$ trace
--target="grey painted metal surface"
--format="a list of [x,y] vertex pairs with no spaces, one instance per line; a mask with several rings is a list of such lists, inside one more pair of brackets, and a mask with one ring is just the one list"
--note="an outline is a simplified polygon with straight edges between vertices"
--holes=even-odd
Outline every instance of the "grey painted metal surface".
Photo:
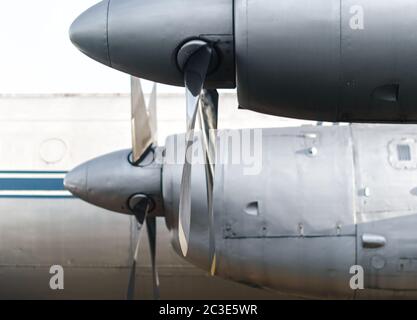
[[411,0],[391,1],[286,1],[264,0],[257,1],[237,0],[235,6],[237,83],[240,105],[256,111],[299,118],[346,121],[375,122],[405,121],[416,122],[417,114],[414,107],[416,96],[412,92],[416,84],[416,74],[409,69],[415,64],[413,56],[417,53],[415,15],[417,8],[416,2]]
[[[209,2],[202,0],[164,0],[157,2],[150,0],[138,1],[134,0],[114,1],[105,0],[99,5],[80,16],[71,27],[70,35],[73,42],[83,52],[98,61],[121,71],[157,82],[179,85],[183,85],[183,75],[177,65],[176,53],[183,44],[189,40],[198,38],[215,42],[224,64],[208,78],[207,86],[234,87],[233,13],[233,1],[227,0],[213,0]],[[94,38],[94,42],[84,42],[88,38]],[[93,29],[92,24],[97,24]],[[95,45],[100,42],[101,46]]]
[[163,212],[163,207],[161,193],[161,172],[162,168],[159,161],[154,161],[158,153],[151,152],[140,166],[133,166],[129,161],[131,154],[131,150],[123,150],[106,155],[93,159],[86,163],[77,167],[67,174],[64,182],[66,189],[71,191],[74,195],[84,200],[102,208],[113,211],[128,214],[132,214],[128,204],[131,197],[137,194],[145,194],[151,197],[153,201],[151,208],[152,213],[157,215]]
[[[218,253],[217,275],[243,283],[306,297],[333,298],[417,298],[416,272],[417,238],[415,217],[417,210],[416,186],[417,170],[412,165],[417,159],[415,144],[416,126],[362,125],[329,127],[305,127],[289,129],[263,129],[263,166],[259,176],[245,176],[242,165],[230,164],[217,164],[215,199],[216,246]],[[208,223],[205,213],[204,171],[202,166],[196,164],[193,170],[193,209],[189,261],[208,270]],[[181,166],[165,164],[163,172],[163,194],[168,226],[173,231],[173,247],[180,253],[175,222],[177,216]],[[355,265],[363,266],[365,273],[365,290],[351,290],[350,285],[350,268]],[[397,147],[410,146],[410,157],[405,159]],[[172,148],[174,136],[167,140],[167,158],[173,152]],[[377,240],[378,246],[366,247],[363,243],[364,239],[369,242]],[[257,213],[247,212],[257,202]],[[312,145],[317,149],[313,156],[308,152]],[[408,162],[399,168],[391,163]],[[364,185],[369,185],[369,191],[365,192]]]
[[[245,170],[245,160],[236,146],[231,138],[239,137],[239,142],[253,130],[226,130],[218,133],[214,204],[214,232],[216,239],[216,275],[228,279],[254,287],[271,289],[291,295],[307,297],[349,299],[366,297],[371,298],[417,298],[416,273],[417,235],[414,231],[416,224],[417,199],[415,193],[417,173],[417,152],[415,126],[363,125],[262,129],[261,154],[255,154],[261,162],[258,173],[248,174]],[[191,183],[191,222],[186,260],[205,270],[211,270],[208,211],[204,163],[193,164]],[[173,248],[181,255],[178,221],[180,190],[185,140],[183,135],[168,137],[164,152],[156,152],[165,158],[155,157],[156,162],[162,161],[162,195],[167,226],[171,232]],[[111,154],[83,165],[97,172],[88,176],[88,197],[80,193],[81,198],[92,203],[106,195],[108,191],[102,188],[100,173],[107,167],[116,169],[103,174],[106,180],[116,183],[108,187],[116,194],[125,179],[116,175],[121,161],[130,165],[126,157],[115,157]],[[358,265],[364,267],[365,291],[353,289],[350,284],[352,267]],[[156,187],[143,181],[138,187],[141,193],[149,194]],[[197,154],[202,154],[201,135],[194,144]],[[107,202],[99,204],[111,209],[111,198]],[[138,192],[133,184],[132,195]],[[129,194],[119,193],[128,200]],[[126,155],[128,151],[117,153]]]
[[106,0],[80,16],[74,23],[70,31],[71,39],[79,49],[94,59],[123,72],[158,82],[183,86],[183,75],[178,63],[178,52],[183,45],[197,39],[212,43],[216,51],[218,66],[213,69],[207,80],[206,88],[226,88],[237,87],[240,107],[273,115],[325,121],[416,123],[417,119],[415,87],[417,83],[415,56],[417,52],[417,23],[414,18],[417,12],[417,4],[414,0],[382,1],[360,0],[335,1],[243,0],[158,0],[126,0],[110,1]]
[[339,94],[340,42],[340,20],[339,15],[340,1],[278,1],[272,0],[250,1],[235,1],[236,48],[237,82],[240,105],[244,108],[253,109],[260,112],[279,114],[298,118],[302,113],[304,117],[322,119],[336,119]]
[[[358,222],[358,235],[367,233],[386,238],[386,245],[373,249],[358,245],[358,262],[366,267],[369,276],[365,278],[365,286],[371,289],[384,291],[397,298],[416,298],[416,265],[415,261],[416,251],[416,219],[417,199],[415,191],[416,185],[416,146],[417,132],[415,127],[402,127],[390,126],[385,129],[377,128],[371,131],[366,125],[352,131],[355,144],[355,160],[357,164],[356,181],[357,198],[356,205],[356,213]],[[403,149],[410,151],[404,158]],[[360,296],[366,294],[359,292]],[[367,189],[369,194],[364,194]]]

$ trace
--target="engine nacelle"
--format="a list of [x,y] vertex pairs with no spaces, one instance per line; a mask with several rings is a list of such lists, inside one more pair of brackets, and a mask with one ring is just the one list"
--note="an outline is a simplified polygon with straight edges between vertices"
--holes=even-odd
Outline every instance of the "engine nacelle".
[[261,0],[255,1],[235,0],[235,31],[237,84],[240,107],[279,116],[316,120],[358,122],[417,122],[417,93],[417,63],[415,59],[417,52],[417,2],[410,0],[389,1],[353,0],[344,1],[308,0],[301,1],[275,0]]
[[354,0],[343,1],[311,0],[296,1],[286,0],[210,0],[121,0],[115,1],[105,0],[85,12],[73,24],[70,32],[72,41],[83,52],[94,59],[111,67],[135,76],[158,82],[174,85],[183,85],[183,75],[177,61],[179,49],[190,40],[201,39],[214,44],[217,62],[207,78],[206,87],[215,88],[237,88],[241,108],[279,116],[326,121],[369,122],[417,122],[417,63],[415,59],[417,55],[417,2],[413,0],[390,1]]
[[[348,126],[287,128],[256,130],[219,131],[214,198],[214,220],[216,240],[216,275],[245,284],[271,289],[299,296],[321,298],[417,298],[416,276],[417,206],[417,133],[414,126],[354,125]],[[204,169],[197,157],[201,151],[197,151],[196,164],[192,172],[192,211],[188,261],[210,271],[208,220]],[[163,194],[167,223],[172,232],[172,242],[178,254],[182,255],[178,241],[178,204],[182,167],[173,163],[176,143],[184,140],[183,135],[167,139],[163,175]],[[351,288],[352,268],[363,267],[364,291]],[[183,155],[182,146],[177,154]]]

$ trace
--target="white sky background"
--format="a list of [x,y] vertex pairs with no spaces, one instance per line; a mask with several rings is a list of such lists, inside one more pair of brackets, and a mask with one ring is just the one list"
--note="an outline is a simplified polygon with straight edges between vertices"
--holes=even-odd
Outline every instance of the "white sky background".
[[[97,0],[16,0],[10,1],[0,0],[0,94],[22,94],[63,93],[129,93],[129,77],[96,62],[85,56],[74,47],[69,40],[68,31],[73,20],[86,9],[99,1]],[[183,88],[159,86],[159,92],[184,92]],[[144,82],[144,91],[149,93],[152,84]]]

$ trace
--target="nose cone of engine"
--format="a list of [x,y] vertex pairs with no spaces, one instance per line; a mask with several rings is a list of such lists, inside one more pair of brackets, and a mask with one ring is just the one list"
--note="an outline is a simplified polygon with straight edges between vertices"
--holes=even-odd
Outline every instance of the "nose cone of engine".
[[65,189],[71,192],[75,196],[79,198],[87,201],[88,196],[87,191],[87,182],[88,164],[82,164],[71,171],[67,174],[64,180],[64,185]]
[[127,214],[131,214],[132,211],[129,205],[129,201],[134,195],[141,194],[147,195],[154,201],[156,213],[158,215],[162,212],[161,187],[161,171],[162,169],[161,160],[154,158],[162,152],[149,153],[139,166],[133,166],[129,161],[129,155],[132,150],[124,150],[116,152],[110,153],[91,160],[77,167],[68,173],[64,181],[64,187],[75,196],[89,203],[111,211]]
[[69,32],[71,41],[78,49],[91,58],[108,66],[111,65],[108,47],[108,18],[109,0],[105,0],[93,6],[79,16],[72,24]]
[[217,67],[213,69],[206,83],[207,87],[224,88],[233,88],[235,84],[235,74],[233,28],[233,0],[123,0],[113,1],[105,0],[89,9],[76,19],[70,30],[70,37],[75,46],[87,55],[95,60],[122,72],[138,77],[160,83],[183,86],[184,82],[183,75],[177,63],[177,53],[184,43],[193,39],[200,39],[214,44],[216,51],[221,58]]

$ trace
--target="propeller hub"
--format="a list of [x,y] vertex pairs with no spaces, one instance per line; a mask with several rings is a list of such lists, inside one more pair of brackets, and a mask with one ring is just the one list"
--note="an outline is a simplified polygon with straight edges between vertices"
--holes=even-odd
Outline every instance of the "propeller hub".
[[111,66],[111,64],[108,43],[108,36],[107,32],[108,22],[107,16],[109,4],[108,0],[99,3],[90,8],[79,16],[71,25],[69,34],[72,42],[78,49],[91,58],[99,62],[108,66]]
[[67,174],[64,180],[64,185],[65,189],[71,192],[75,196],[79,198],[87,198],[87,180],[88,166],[88,162],[87,164],[78,166],[71,171]]
[[202,40],[193,40],[184,44],[179,50],[177,56],[177,61],[179,69],[183,72],[188,61],[191,56],[204,47],[209,46],[213,48],[210,64],[208,70],[208,74],[213,73],[219,65],[219,59],[218,54],[214,46],[214,45]]
[[162,167],[158,157],[161,152],[158,148],[153,154],[152,161],[145,157],[142,164],[136,165],[132,165],[129,160],[131,150],[124,150],[105,155],[89,161],[77,167],[68,173],[65,178],[64,183],[65,188],[70,191],[73,195],[87,202],[108,210],[126,214],[133,214],[132,205],[132,200],[136,195],[140,194],[152,199],[151,211],[152,215],[163,215],[161,191],[161,173]]
[[214,44],[216,50],[218,54],[218,64],[212,69],[207,81],[207,88],[234,88],[236,81],[234,45],[233,6],[233,1],[229,0],[123,0],[113,1],[105,0],[89,9],[78,17],[70,28],[70,37],[75,46],[81,51],[95,60],[113,68],[137,77],[160,83],[180,86],[184,85],[183,74],[178,67],[177,54],[180,48],[192,39]]

